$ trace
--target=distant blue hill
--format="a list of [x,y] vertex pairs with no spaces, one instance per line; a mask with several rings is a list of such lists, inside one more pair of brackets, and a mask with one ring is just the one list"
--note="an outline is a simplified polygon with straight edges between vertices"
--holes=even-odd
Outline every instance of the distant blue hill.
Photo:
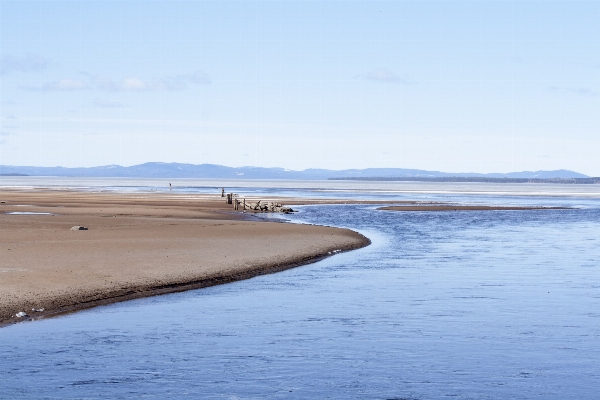
[[58,176],[79,177],[115,177],[148,178],[194,178],[225,179],[276,179],[299,180],[323,180],[335,178],[409,177],[414,178],[461,177],[546,179],[559,178],[587,178],[587,176],[576,172],[567,170],[514,172],[505,174],[497,173],[484,174],[472,173],[448,173],[435,171],[395,168],[375,168],[342,170],[308,169],[301,171],[296,171],[279,168],[241,167],[236,168],[210,164],[191,164],[151,162],[127,167],[113,165],[83,168],[15,166],[0,165],[0,175]]

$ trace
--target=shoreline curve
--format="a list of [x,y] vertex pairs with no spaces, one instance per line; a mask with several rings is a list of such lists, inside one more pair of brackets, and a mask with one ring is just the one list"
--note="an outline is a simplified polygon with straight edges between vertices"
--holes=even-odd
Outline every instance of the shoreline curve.
[[[191,196],[146,196],[109,193],[48,192],[36,191],[1,192],[4,203],[0,204],[0,290],[0,327],[63,315],[95,307],[129,300],[196,289],[234,282],[310,264],[338,253],[367,247],[372,241],[360,233],[347,229],[313,225],[257,221],[254,217],[231,212],[219,197],[198,199]],[[12,215],[6,213],[21,208],[24,203],[31,212],[52,211],[52,215]],[[90,227],[88,231],[69,231],[75,225]],[[29,316],[19,318],[14,315],[22,310]],[[41,313],[29,310],[45,308]]]

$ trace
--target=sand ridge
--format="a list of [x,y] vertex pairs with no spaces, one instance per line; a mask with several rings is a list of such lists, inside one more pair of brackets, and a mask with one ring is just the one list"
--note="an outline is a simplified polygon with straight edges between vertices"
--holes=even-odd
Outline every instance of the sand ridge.
[[[262,221],[242,213],[234,213],[219,195],[176,195],[168,193],[134,194],[30,190],[1,190],[0,196],[0,230],[0,323],[5,324],[24,320],[13,316],[20,311],[26,312],[34,319],[113,302],[235,281],[308,263],[330,255],[335,250],[345,251],[366,246],[371,242],[365,237],[350,230],[327,227]],[[11,215],[10,212],[43,212],[51,215]],[[75,224],[89,227],[88,231],[70,231]],[[44,308],[43,313],[32,310]]]

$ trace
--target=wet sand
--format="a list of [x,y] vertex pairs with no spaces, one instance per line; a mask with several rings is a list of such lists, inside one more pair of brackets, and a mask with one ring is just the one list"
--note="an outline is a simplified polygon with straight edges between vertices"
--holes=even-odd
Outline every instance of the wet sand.
[[498,206],[476,206],[454,205],[441,205],[433,204],[431,205],[394,206],[381,207],[377,210],[400,211],[487,211],[504,211],[535,210],[544,210],[553,209],[557,210],[564,209],[570,209],[565,207],[522,207],[518,206],[514,207]]
[[[220,284],[278,271],[312,262],[335,253],[363,247],[371,243],[367,238],[351,230],[326,227],[261,221],[251,214],[235,213],[219,195],[173,195],[166,193],[125,194],[38,190],[3,190],[0,195],[0,236],[0,326],[19,321],[47,317],[114,302]],[[84,225],[90,230],[70,231],[71,226]],[[50,214],[13,215],[9,212],[46,213]],[[15,313],[25,311],[30,317],[16,318]],[[36,313],[32,308],[45,310]]]

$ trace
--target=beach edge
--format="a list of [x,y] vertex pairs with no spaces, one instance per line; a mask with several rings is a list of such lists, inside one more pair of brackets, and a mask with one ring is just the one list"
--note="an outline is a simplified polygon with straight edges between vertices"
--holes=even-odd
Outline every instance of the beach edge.
[[259,276],[271,274],[315,263],[341,253],[360,249],[368,246],[372,243],[370,239],[358,232],[344,228],[333,228],[349,232],[357,239],[355,243],[337,245],[335,249],[328,249],[324,251],[298,257],[289,262],[282,263],[270,262],[258,265],[254,265],[247,269],[227,274],[216,274],[196,279],[153,286],[145,285],[122,288],[107,295],[99,294],[97,299],[79,302],[52,309],[46,309],[42,312],[38,312],[31,316],[20,318],[16,317],[0,320],[0,329],[17,324],[38,321],[45,319],[57,317],[97,307],[138,299],[175,293],[221,285],[249,279]]

